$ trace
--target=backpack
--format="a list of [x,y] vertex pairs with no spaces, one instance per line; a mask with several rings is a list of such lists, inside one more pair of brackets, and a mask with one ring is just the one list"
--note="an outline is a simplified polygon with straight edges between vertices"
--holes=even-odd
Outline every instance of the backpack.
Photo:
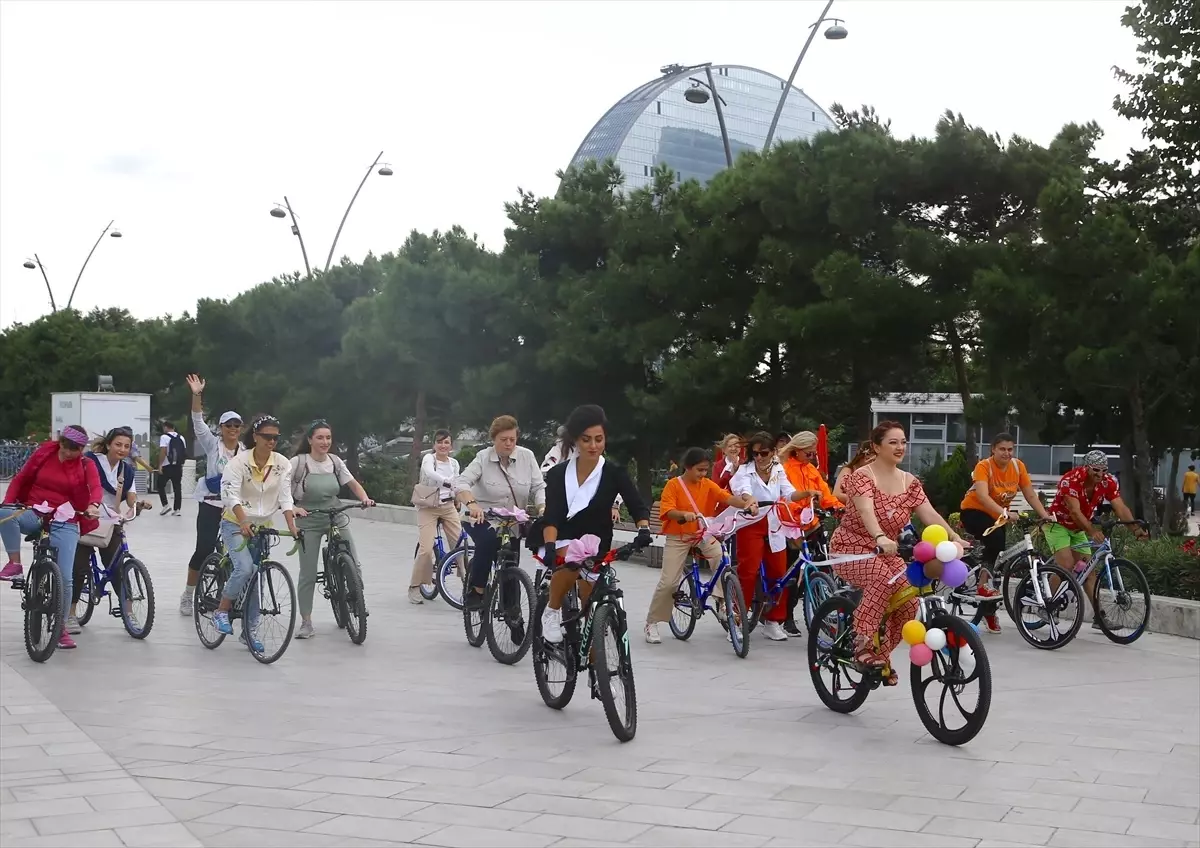
[[186,458],[186,453],[183,440],[177,433],[168,433],[169,441],[167,451],[167,456],[168,464],[182,466]]

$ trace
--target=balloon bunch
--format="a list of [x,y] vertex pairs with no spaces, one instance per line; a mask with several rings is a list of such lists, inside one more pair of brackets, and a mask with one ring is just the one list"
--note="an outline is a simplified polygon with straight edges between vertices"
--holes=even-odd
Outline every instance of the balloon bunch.
[[926,628],[924,624],[917,620],[911,620],[904,624],[902,631],[902,639],[910,645],[910,660],[913,665],[924,666],[930,663],[935,653],[946,647],[949,637],[954,635],[940,628]]
[[913,549],[914,560],[906,567],[906,577],[912,586],[921,588],[936,580],[952,588],[956,588],[966,582],[968,575],[968,567],[960,560],[965,550],[960,543],[949,541],[947,531],[939,525],[930,525],[924,529],[921,541]]

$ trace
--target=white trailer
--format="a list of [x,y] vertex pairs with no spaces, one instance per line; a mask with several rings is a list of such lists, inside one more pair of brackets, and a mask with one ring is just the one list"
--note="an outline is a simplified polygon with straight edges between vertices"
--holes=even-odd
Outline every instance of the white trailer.
[[132,428],[139,455],[146,459],[152,436],[150,413],[151,396],[147,394],[104,392],[74,392],[70,393],[53,393],[51,397],[51,438],[57,438],[65,426],[72,425],[80,426],[92,437],[103,435],[115,427],[128,426]]

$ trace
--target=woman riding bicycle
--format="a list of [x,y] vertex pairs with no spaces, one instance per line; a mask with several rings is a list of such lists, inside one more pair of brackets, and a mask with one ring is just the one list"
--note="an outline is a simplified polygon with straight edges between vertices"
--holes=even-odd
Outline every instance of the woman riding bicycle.
[[[833,495],[826,480],[813,460],[816,456],[817,435],[810,431],[802,431],[794,436],[779,454],[779,459],[792,486],[805,497],[795,503],[791,508],[792,516],[798,519],[806,508],[813,507],[814,515],[802,528],[808,543],[824,550],[827,542],[824,529],[815,514],[816,507],[827,510],[843,508],[843,502]],[[801,633],[794,620],[794,611],[801,594],[793,583],[790,594],[784,630],[791,636],[797,636]],[[788,545],[799,547],[798,541]]]
[[[890,598],[909,585],[904,576],[905,562],[897,554],[897,539],[914,512],[925,525],[937,524],[946,529],[950,540],[961,542],[960,538],[929,502],[918,478],[900,469],[908,447],[903,427],[895,421],[883,421],[870,434],[877,460],[850,475],[845,487],[851,501],[842,522],[831,539],[831,552],[842,554],[866,554],[881,551],[880,555],[835,566],[836,574],[862,591],[862,599],[854,614],[854,624],[858,637],[855,660],[865,666],[883,668],[901,639],[902,626],[916,616],[918,603],[915,597],[892,612],[879,653],[873,648],[872,637],[879,630]],[[899,679],[894,669],[884,685],[896,685]]]
[[[568,439],[565,426],[560,426],[556,434],[556,441],[544,458],[541,467],[543,476],[556,465],[570,459],[575,453],[575,447]],[[614,523],[620,522],[620,510],[623,503],[622,497],[618,496],[612,505],[612,519]]]
[[417,506],[419,540],[418,551],[413,566],[408,593],[409,603],[422,604],[421,586],[433,583],[434,547],[440,524],[445,533],[445,537],[452,545],[457,543],[462,532],[460,518],[454,502],[454,482],[460,473],[459,463],[451,454],[453,447],[452,435],[449,430],[440,429],[434,435],[434,451],[421,459],[419,484],[438,490],[437,506]]
[[[374,505],[362,486],[353,476],[342,459],[330,452],[333,444],[331,428],[326,420],[320,419],[312,423],[296,445],[291,462],[291,490],[293,501],[306,512],[315,509],[331,509],[340,506],[339,492],[343,486],[348,486],[364,507]],[[321,543],[330,526],[328,516],[320,515],[301,519],[296,525],[306,534],[300,550],[299,606],[302,622],[296,633],[296,639],[307,639],[315,634],[311,619]],[[356,564],[360,563],[353,539],[348,529],[349,517],[343,513],[338,518],[341,535],[349,543],[351,554]]]
[[[688,448],[681,461],[683,473],[669,480],[663,490],[660,501],[660,513],[665,543],[661,573],[650,603],[645,626],[645,641],[651,644],[662,643],[657,624],[670,620],[674,606],[673,597],[690,554],[694,549],[715,572],[723,558],[722,545],[710,536],[703,537],[699,518],[711,518],[716,514],[718,505],[745,508],[750,504],[750,498],[737,498],[708,478],[711,463],[705,449]],[[722,598],[720,583],[714,588],[713,597]]]
[[[107,517],[133,513],[152,507],[148,501],[138,505],[133,464],[127,458],[131,452],[133,432],[130,427],[117,427],[93,442],[84,460],[95,464],[102,490],[103,514]],[[91,551],[97,547],[103,568],[110,567],[122,544],[122,535],[116,532],[111,522],[102,522],[97,531],[81,537],[74,556],[74,573],[71,604],[67,622],[68,634],[81,633],[81,627],[77,619],[77,609],[91,564]],[[110,583],[113,592],[119,596],[122,575],[116,570],[112,575]],[[124,512],[120,507],[123,502],[127,508]]]
[[[991,455],[977,463],[972,476],[973,482],[960,504],[960,517],[964,529],[976,539],[981,551],[977,594],[985,598],[997,595],[990,585],[992,567],[1004,548],[1005,532],[985,533],[1001,518],[1017,519],[1018,513],[1010,507],[1019,490],[1042,520],[1051,521],[1050,516],[1039,499],[1024,464],[1014,457],[1015,439],[1007,433],[1000,433],[991,441]],[[994,634],[1002,632],[997,614],[984,616],[987,631]]]
[[220,490],[222,472],[228,462],[244,448],[240,440],[242,432],[242,418],[234,411],[226,411],[219,416],[219,435],[214,435],[203,417],[202,395],[207,382],[196,374],[188,374],[186,380],[192,393],[191,412],[195,443],[206,459],[205,477],[196,482],[194,497],[198,501],[195,548],[189,562],[185,588],[180,598],[179,609],[181,615],[192,617],[195,590],[204,561],[215,550],[223,511]]
[[544,545],[543,562],[555,570],[551,578],[548,601],[541,620],[543,639],[553,644],[562,641],[562,604],[572,586],[578,584],[580,604],[585,606],[592,586],[580,570],[557,566],[557,542],[595,535],[600,539],[596,557],[601,557],[611,549],[614,525],[611,507],[618,494],[622,496],[639,530],[639,537],[649,543],[649,512],[627,471],[619,464],[606,462],[604,456],[607,421],[603,409],[595,405],[583,405],[572,411],[565,422],[566,438],[573,447],[570,459],[552,468],[546,476],[546,512],[541,524],[542,538],[529,540],[535,547]]
[[[225,508],[219,532],[232,563],[232,571],[224,586],[219,608],[213,618],[217,631],[228,635],[233,633],[228,613],[255,573],[256,565],[247,543],[254,535],[256,527],[270,527],[275,514],[282,510],[289,532],[296,534],[295,516],[307,514],[301,509],[296,509],[291,489],[292,466],[284,456],[274,451],[280,437],[280,423],[274,416],[260,415],[254,419],[250,429],[242,439],[246,449],[229,460],[222,473],[221,486],[222,503]],[[250,635],[253,639],[258,617],[257,592],[249,592],[245,613]],[[255,645],[255,650],[261,652],[261,645]]]
[[493,445],[480,452],[456,480],[454,486],[458,503],[467,507],[470,522],[466,528],[475,546],[468,579],[470,589],[464,592],[464,606],[474,609],[481,607],[489,573],[499,552],[500,540],[496,531],[485,519],[485,510],[525,508],[532,502],[536,510],[544,507],[546,494],[543,475],[532,451],[517,444],[519,432],[517,419],[503,414],[493,421],[489,430]]
[[[97,528],[102,492],[95,463],[82,461],[83,450],[88,443],[87,434],[79,427],[67,425],[57,439],[41,444],[11,481],[6,496],[13,503],[35,505],[47,504],[53,510],[69,503],[79,515],[65,521],[49,521],[50,544],[55,551],[63,586],[62,611],[64,622],[58,645],[61,650],[77,647],[67,631],[66,621],[72,590],[75,553],[81,533],[87,533]],[[0,573],[0,579],[10,580],[22,576],[21,555],[22,536],[34,533],[42,526],[42,516],[34,510],[0,509],[0,537],[8,554],[8,563]]]
[[[752,515],[759,515],[758,503],[785,501],[795,502],[810,496],[809,492],[797,491],[776,459],[775,438],[762,431],[750,437],[745,444],[753,462],[740,467],[731,480],[731,492],[735,497],[744,498]],[[777,508],[772,506],[765,515],[764,519],[739,528],[736,534],[738,573],[747,605],[753,602],[760,564],[764,564],[768,581],[774,581],[784,577],[788,567],[786,542]],[[782,597],[764,614],[764,636],[773,641],[786,641],[788,637],[782,626],[787,614],[788,590],[784,587]]]

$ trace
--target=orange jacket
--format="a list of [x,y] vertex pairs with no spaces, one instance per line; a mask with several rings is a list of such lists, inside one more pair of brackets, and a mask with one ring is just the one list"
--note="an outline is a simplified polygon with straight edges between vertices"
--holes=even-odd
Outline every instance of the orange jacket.
[[[819,491],[821,495],[819,506],[824,509],[842,508],[844,505],[832,493],[826,481],[815,464],[808,462],[802,462],[794,457],[790,457],[782,463],[786,474],[796,491]],[[807,498],[790,504],[793,516],[798,519],[802,511],[810,505],[811,499]],[[803,529],[810,530],[818,526],[819,522],[816,518]]]

